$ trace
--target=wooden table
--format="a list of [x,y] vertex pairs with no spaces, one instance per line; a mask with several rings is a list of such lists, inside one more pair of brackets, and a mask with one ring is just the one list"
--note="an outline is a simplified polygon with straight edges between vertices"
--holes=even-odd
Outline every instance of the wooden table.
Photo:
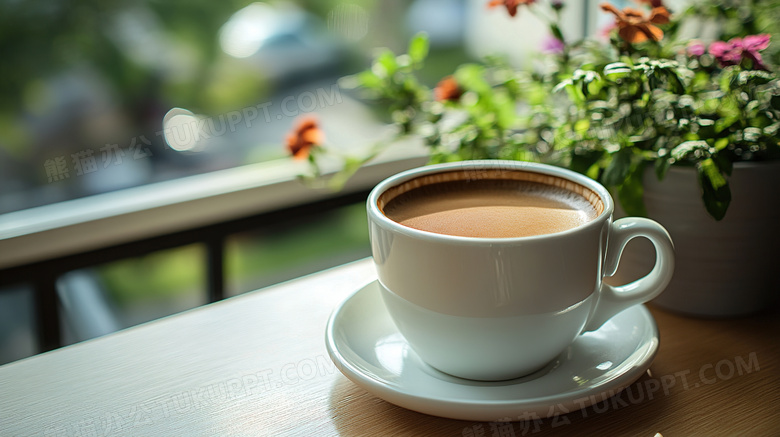
[[705,320],[685,318],[652,308],[661,332],[661,348],[648,373],[635,382],[634,393],[644,389],[642,399],[631,401],[623,394],[602,404],[542,422],[485,423],[444,419],[409,411],[372,396],[339,373],[329,359],[323,342],[327,316],[346,296],[375,278],[371,260],[365,260],[275,286],[0,367],[0,436],[136,436],[289,436],[376,436],[380,435],[471,436],[571,435],[648,436],[776,436],[780,435],[780,319],[777,312],[740,320]]

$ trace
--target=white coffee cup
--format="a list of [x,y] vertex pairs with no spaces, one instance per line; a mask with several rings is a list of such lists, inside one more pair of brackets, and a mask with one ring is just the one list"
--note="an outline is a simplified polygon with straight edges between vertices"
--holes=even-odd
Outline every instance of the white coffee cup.
[[[592,179],[562,168],[525,162],[489,160],[457,162],[423,167],[399,173],[378,184],[369,195],[367,206],[372,252],[385,305],[400,332],[423,361],[443,372],[462,378],[478,380],[506,380],[529,374],[543,367],[560,354],[583,332],[595,330],[616,314],[627,308],[650,300],[663,291],[673,275],[674,253],[671,238],[664,228],[652,220],[632,217],[613,221],[614,203],[608,191]],[[598,215],[594,219],[572,229],[550,234],[511,238],[479,238],[440,234],[411,228],[389,219],[382,211],[388,195],[431,175],[454,172],[470,179],[506,172],[581,193],[595,206]],[[623,286],[612,286],[603,282],[603,277],[614,275],[625,244],[634,237],[646,237],[656,248],[656,261],[653,270],[643,278]]]

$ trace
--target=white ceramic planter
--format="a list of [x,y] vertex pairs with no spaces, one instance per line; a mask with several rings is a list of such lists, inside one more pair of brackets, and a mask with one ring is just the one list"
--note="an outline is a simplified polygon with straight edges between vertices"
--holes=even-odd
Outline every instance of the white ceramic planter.
[[[778,251],[780,247],[780,162],[764,163],[737,163],[729,180],[733,200],[723,221],[714,221],[704,209],[694,169],[672,167],[663,181],[659,181],[650,167],[644,174],[645,201],[649,217],[661,223],[671,234],[675,246],[676,262],[674,277],[665,291],[652,302],[659,307],[686,314],[709,317],[725,317],[752,314],[780,302],[780,277]],[[651,267],[652,246],[638,239],[631,242],[624,253],[616,281],[624,284],[628,279],[644,275]]]

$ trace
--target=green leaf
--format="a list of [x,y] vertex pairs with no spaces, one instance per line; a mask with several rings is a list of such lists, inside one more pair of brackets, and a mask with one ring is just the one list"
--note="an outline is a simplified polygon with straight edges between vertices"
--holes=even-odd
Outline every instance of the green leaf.
[[349,156],[345,157],[343,167],[328,180],[328,187],[334,191],[341,191],[346,183],[359,169],[376,155],[376,152],[365,157],[359,157]]
[[365,88],[374,89],[382,87],[384,81],[375,74],[370,70],[367,70],[357,74],[356,78],[359,85]]
[[734,73],[735,73],[733,68],[728,68],[723,70],[720,79],[720,89],[724,92],[729,92],[732,87],[732,83],[734,80]]
[[725,149],[729,144],[729,139],[727,138],[721,138],[717,140],[716,139],[714,146],[717,151],[719,151]]
[[662,82],[659,77],[658,71],[656,69],[652,69],[648,72],[647,77],[649,87],[651,90],[659,88]]
[[600,92],[603,87],[603,81],[600,77],[596,77],[598,78],[595,78],[591,81],[587,83],[587,93],[592,96],[596,95]]
[[731,176],[733,169],[733,162],[729,159],[723,154],[715,154],[712,158],[716,163],[721,172],[729,176]]
[[572,85],[566,85],[565,88],[569,97],[571,101],[581,104],[585,102],[586,98],[582,91],[581,87],[579,87]]
[[697,90],[703,88],[707,87],[710,83],[710,75],[703,71],[698,71],[694,76],[691,83],[692,88],[697,89]]
[[702,197],[707,212],[716,220],[720,220],[724,218],[731,200],[731,192],[727,181],[713,159],[707,159],[699,162],[697,166],[699,183],[702,190]]
[[[548,103],[551,97],[548,88],[540,86],[530,86],[526,91],[527,95],[526,97],[529,104],[533,106],[544,105]],[[554,89],[553,92],[557,92]]]
[[573,81],[571,78],[562,81],[555,86],[551,92],[556,93],[565,88],[571,86],[573,86]]
[[587,173],[589,172],[593,172],[593,166],[596,165],[595,176],[597,176],[599,166],[595,164],[604,156],[604,152],[600,150],[586,150],[584,151],[575,153],[573,150],[571,154],[569,168],[574,171],[585,174],[594,179],[596,178]]
[[712,158],[709,158],[698,163],[697,168],[698,166],[699,171],[704,174],[714,189],[717,189],[727,185],[727,181],[721,173],[720,169]]
[[605,66],[603,72],[605,77],[612,81],[615,81],[624,77],[631,74],[633,70],[628,64],[621,62],[615,62]]
[[590,178],[596,180],[598,179],[598,176],[601,169],[600,165],[598,163],[594,163],[584,174]]
[[746,127],[743,131],[743,139],[748,142],[757,142],[760,138],[762,134],[762,130],[754,127]]
[[577,134],[582,135],[586,133],[590,126],[590,121],[587,119],[578,119],[574,124],[573,129]]
[[654,161],[655,172],[658,179],[660,181],[664,179],[672,163],[670,159],[659,158]]
[[674,160],[679,161],[684,159],[692,153],[698,150],[703,150],[709,152],[710,146],[704,141],[698,140],[696,141],[687,141],[682,143],[675,147],[671,151],[671,156]]
[[780,95],[773,95],[770,100],[771,107],[776,110],[780,110]]
[[416,64],[422,63],[426,58],[428,54],[429,50],[429,42],[427,34],[422,31],[414,36],[410,42],[408,50],[408,54],[412,61]]
[[674,93],[678,94],[682,94],[685,92],[685,88],[681,78],[678,74],[676,70],[672,69],[663,70],[666,74],[670,86],[670,90]]
[[643,180],[644,166],[640,164],[634,166],[627,175],[624,181],[618,188],[618,199],[624,211],[630,216],[635,216],[646,217],[647,213],[643,197],[644,190],[643,187]]
[[372,68],[372,70],[378,77],[382,78],[391,76],[398,70],[398,65],[394,53],[389,50],[383,50],[377,58]]
[[495,92],[494,99],[495,110],[497,117],[497,122],[500,127],[504,129],[511,127],[515,122],[517,118],[516,104],[514,100],[508,96],[507,92]]
[[714,130],[716,133],[720,133],[730,128],[739,121],[739,116],[729,116],[727,117],[721,118],[716,121]]
[[765,71],[757,70],[752,70],[750,71],[743,71],[739,73],[737,81],[741,85],[745,85],[749,83],[754,84],[765,84],[770,82],[775,76]]
[[484,77],[485,69],[483,66],[475,64],[464,64],[457,69],[454,75],[456,80],[464,89],[474,91],[481,95],[487,94],[491,92],[491,87]]
[[592,71],[577,70],[574,77],[575,81],[581,81],[581,87],[583,96],[587,96],[596,94],[600,91],[602,79],[596,72]]
[[763,132],[764,135],[769,136],[773,136],[777,135],[780,130],[780,122],[776,122],[764,127]]
[[716,113],[720,105],[720,100],[716,98],[712,98],[704,101],[701,112],[705,114],[711,114]]
[[632,151],[629,149],[620,149],[620,150],[612,154],[610,163],[606,168],[602,177],[603,184],[608,187],[617,186],[621,185],[627,178],[631,170],[631,163]]
[[553,36],[557,39],[561,41],[565,41],[564,37],[562,32],[557,24],[551,24],[550,26],[550,30]]

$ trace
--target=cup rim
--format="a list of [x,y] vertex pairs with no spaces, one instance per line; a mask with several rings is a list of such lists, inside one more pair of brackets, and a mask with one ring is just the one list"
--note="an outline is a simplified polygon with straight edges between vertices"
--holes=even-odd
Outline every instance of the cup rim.
[[[545,164],[522,161],[506,160],[468,160],[418,167],[398,173],[383,180],[372,189],[367,200],[367,212],[369,220],[389,230],[415,238],[434,241],[467,244],[492,245],[511,244],[561,238],[588,230],[594,227],[601,227],[604,219],[612,216],[614,209],[614,202],[608,190],[598,182],[582,174],[563,168]],[[549,175],[562,178],[584,186],[597,194],[603,203],[603,211],[592,220],[582,225],[559,232],[519,237],[472,237],[444,234],[421,230],[405,226],[388,218],[380,209],[378,203],[380,196],[390,188],[412,179],[429,174],[452,170],[462,170],[466,168],[493,169],[513,169]]]

